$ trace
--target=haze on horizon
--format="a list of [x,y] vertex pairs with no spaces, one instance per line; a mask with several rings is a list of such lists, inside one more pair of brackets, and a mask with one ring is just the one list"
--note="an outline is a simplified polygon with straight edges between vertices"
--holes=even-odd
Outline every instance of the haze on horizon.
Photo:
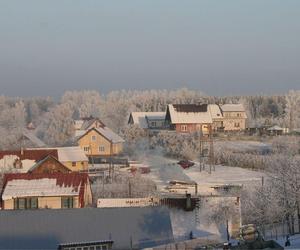
[[168,0],[162,1],[158,0],[144,1],[135,0],[125,1],[74,1],[70,0],[60,1],[46,1],[32,0],[22,1],[0,0],[0,94],[15,96],[31,96],[38,95],[59,97],[65,90],[94,89],[103,92],[120,89],[172,89],[184,87],[200,90],[210,95],[262,94],[285,93],[288,89],[300,89],[300,0],[235,1],[193,0],[181,1]]

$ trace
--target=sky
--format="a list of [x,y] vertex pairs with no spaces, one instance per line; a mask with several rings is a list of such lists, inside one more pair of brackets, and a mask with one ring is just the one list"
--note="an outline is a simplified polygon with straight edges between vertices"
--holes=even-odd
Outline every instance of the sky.
[[285,93],[290,89],[300,89],[300,0],[193,0],[127,0],[112,1],[92,0],[0,0],[0,95],[21,96],[61,96],[65,90],[75,90],[92,89],[105,93],[113,90],[126,89],[175,89],[184,87],[202,91],[209,95],[240,95]]

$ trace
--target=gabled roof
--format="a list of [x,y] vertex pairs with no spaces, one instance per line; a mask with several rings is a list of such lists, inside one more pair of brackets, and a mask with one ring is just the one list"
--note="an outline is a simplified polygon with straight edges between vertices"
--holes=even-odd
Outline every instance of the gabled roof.
[[218,119],[223,117],[222,112],[219,105],[215,104],[209,104],[208,107],[210,111],[212,118],[213,119]]
[[6,210],[1,211],[0,216],[0,249],[12,250],[21,249],[44,249],[57,250],[59,245],[76,243],[89,242],[105,241],[109,240],[113,241],[113,249],[130,249],[132,244],[132,249],[137,249],[150,248],[158,245],[170,243],[174,241],[170,216],[169,211],[163,207],[146,207],[144,208],[112,208],[106,209],[92,208],[70,209],[52,209],[28,210],[14,210],[10,211]]
[[222,111],[225,112],[245,112],[245,108],[244,108],[243,104],[225,104],[220,106]]
[[64,147],[46,148],[45,149],[39,148],[34,150],[53,150],[57,151],[57,159],[61,162],[71,162],[88,161],[88,159],[83,150],[78,146],[73,146],[69,147]]
[[54,196],[75,195],[79,195],[80,203],[82,207],[84,203],[84,187],[88,180],[88,175],[81,173],[52,173],[50,174],[46,173],[40,174],[24,173],[4,174],[4,182],[3,189],[2,200],[6,200],[15,197],[42,196]]
[[35,135],[32,130],[24,129],[23,132],[23,136],[25,137],[37,146],[40,147],[44,147],[47,145]]
[[67,171],[65,172],[71,172],[71,170],[69,169],[59,161],[57,159],[50,155],[47,156],[42,160],[38,162],[34,165],[27,171],[30,173],[34,171],[34,170],[38,168],[44,163],[49,160],[52,160],[56,162],[63,168]]
[[212,116],[208,108],[207,104],[198,105],[194,104],[169,104],[167,110],[167,114],[166,118],[170,119],[171,124],[199,124],[208,123],[208,124],[212,123]]
[[37,162],[43,159],[47,156],[50,155],[56,158],[58,158],[58,153],[56,149],[26,149],[22,150],[16,150],[0,151],[0,158],[1,160],[4,156],[13,155],[17,156],[20,160],[33,160]]
[[124,139],[107,127],[102,128],[102,127],[100,128],[92,128],[88,130],[83,134],[80,136],[76,138],[76,141],[80,140],[80,139],[86,135],[91,131],[93,130],[95,131],[104,137],[108,140],[113,143],[123,143],[124,141]]
[[75,123],[75,129],[78,130],[87,130],[91,128],[91,126],[94,122],[98,122],[99,123],[101,127],[105,127],[105,124],[98,118],[91,117],[87,117],[85,118],[81,118],[80,120],[76,120],[74,121]]
[[134,125],[138,125],[139,127],[144,129],[148,128],[147,118],[149,120],[165,120],[166,112],[132,112],[130,115],[129,122],[127,123],[130,123],[131,118]]

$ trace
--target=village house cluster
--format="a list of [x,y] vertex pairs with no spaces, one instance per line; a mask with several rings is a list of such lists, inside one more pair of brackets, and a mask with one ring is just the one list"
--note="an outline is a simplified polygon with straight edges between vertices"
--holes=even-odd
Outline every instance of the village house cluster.
[[244,131],[246,128],[246,121],[247,117],[245,109],[242,104],[226,104],[222,105],[212,104],[169,104],[167,107],[166,112],[131,112],[128,123],[132,125],[135,125],[143,129],[152,130],[166,130],[175,131],[178,133],[192,133],[202,131],[203,133],[207,133],[209,129],[219,132],[240,131]]

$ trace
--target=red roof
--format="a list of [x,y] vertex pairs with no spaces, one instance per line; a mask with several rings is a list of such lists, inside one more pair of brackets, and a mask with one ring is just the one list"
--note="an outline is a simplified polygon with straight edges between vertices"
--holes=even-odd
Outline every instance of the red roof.
[[28,159],[29,160],[34,160],[37,162],[43,159],[49,155],[50,155],[58,159],[58,154],[57,149],[24,149],[26,150],[22,150],[0,151],[0,159],[1,159],[5,156],[11,155],[15,155],[17,156],[22,160]]
[[25,173],[13,173],[5,174],[4,176],[3,187],[3,191],[8,181],[17,180],[31,180],[48,178],[49,179],[56,179],[56,185],[61,186],[74,187],[77,192],[79,188],[79,199],[80,207],[84,207],[84,197],[85,187],[88,182],[88,174],[84,173],[81,173],[73,172],[71,173],[43,173],[39,174]]

